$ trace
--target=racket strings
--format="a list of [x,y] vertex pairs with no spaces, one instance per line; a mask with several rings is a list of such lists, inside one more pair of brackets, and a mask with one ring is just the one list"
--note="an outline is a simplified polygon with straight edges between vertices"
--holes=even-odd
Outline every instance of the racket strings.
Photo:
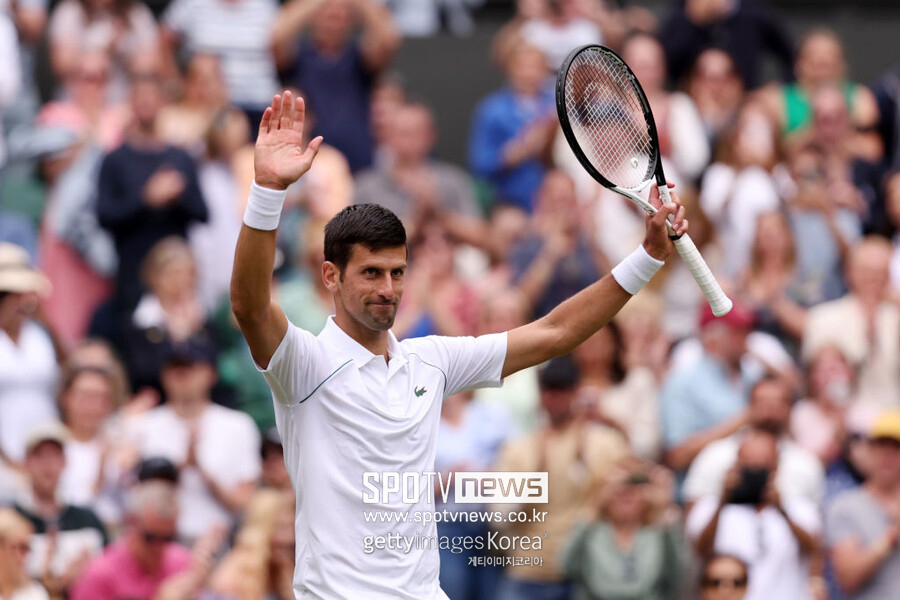
[[605,178],[619,187],[636,189],[653,176],[655,150],[641,102],[627,69],[613,57],[600,52],[587,51],[579,54],[569,67],[565,84],[566,108],[571,128],[581,148],[596,170]]

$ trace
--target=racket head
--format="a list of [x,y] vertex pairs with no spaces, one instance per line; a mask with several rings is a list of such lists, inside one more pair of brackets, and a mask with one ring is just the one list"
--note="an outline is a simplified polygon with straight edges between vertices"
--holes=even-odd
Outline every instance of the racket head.
[[612,50],[602,45],[588,44],[574,49],[567,57],[559,71],[556,84],[556,103],[558,116],[565,138],[582,166],[596,180],[607,188],[635,192],[643,190],[650,181],[665,182],[660,161],[658,135],[649,102],[637,78],[622,58]]

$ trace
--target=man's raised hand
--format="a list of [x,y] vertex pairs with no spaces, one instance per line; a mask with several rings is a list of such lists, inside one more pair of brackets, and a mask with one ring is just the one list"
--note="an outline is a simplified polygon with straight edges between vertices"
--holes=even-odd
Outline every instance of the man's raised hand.
[[323,140],[321,136],[312,139],[304,150],[303,145],[303,132],[305,117],[305,106],[303,98],[299,97],[295,99],[290,91],[285,91],[283,95],[277,95],[273,98],[272,105],[266,109],[261,120],[255,148],[254,164],[255,168],[255,181],[259,186],[277,190],[284,190],[309,170]]

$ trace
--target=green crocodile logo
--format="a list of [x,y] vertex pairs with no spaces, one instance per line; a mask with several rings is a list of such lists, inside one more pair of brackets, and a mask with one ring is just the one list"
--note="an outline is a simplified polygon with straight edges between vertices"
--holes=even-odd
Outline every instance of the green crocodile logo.
[[416,397],[420,397],[427,392],[427,390],[424,386],[420,388],[416,388],[414,392]]

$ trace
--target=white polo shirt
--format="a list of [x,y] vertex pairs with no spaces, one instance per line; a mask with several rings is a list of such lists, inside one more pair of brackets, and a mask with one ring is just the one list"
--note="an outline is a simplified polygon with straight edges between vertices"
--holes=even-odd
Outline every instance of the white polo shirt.
[[[406,504],[400,494],[390,494],[385,503],[367,504],[362,501],[368,492],[363,480],[364,472],[428,473],[433,471],[442,398],[472,387],[500,386],[507,345],[506,333],[477,337],[425,337],[398,342],[391,332],[388,343],[389,362],[364,348],[337,326],[332,317],[317,337],[291,324],[264,374],[274,394],[277,425],[283,439],[285,461],[297,495],[295,593],[296,599],[437,600],[447,598],[439,588],[439,554],[437,547],[366,551],[366,537],[396,534],[407,540],[437,538],[436,524],[412,522],[414,515],[434,511],[434,500],[425,492],[417,500]],[[366,512],[409,513],[409,522],[368,522]]]

